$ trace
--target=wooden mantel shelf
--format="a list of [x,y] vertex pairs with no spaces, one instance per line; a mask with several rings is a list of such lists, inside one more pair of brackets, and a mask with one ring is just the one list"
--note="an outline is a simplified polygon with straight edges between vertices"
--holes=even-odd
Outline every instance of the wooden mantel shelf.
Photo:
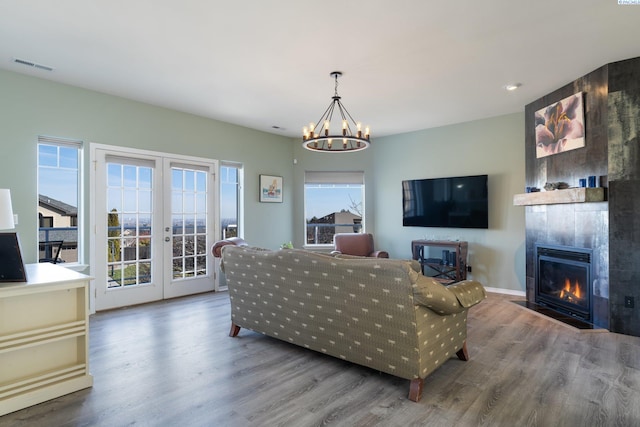
[[575,203],[600,202],[605,201],[605,193],[604,188],[600,187],[592,188],[587,188],[579,187],[577,188],[570,188],[561,190],[545,191],[530,193],[516,194],[513,198],[513,204],[517,206],[545,205],[552,204]]

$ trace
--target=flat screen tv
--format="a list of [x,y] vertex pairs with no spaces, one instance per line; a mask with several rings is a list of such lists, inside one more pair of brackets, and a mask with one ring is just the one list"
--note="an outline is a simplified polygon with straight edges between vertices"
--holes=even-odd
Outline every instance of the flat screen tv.
[[488,229],[488,202],[487,175],[472,176],[426,179],[406,180],[402,181],[403,193],[403,226],[466,228]]

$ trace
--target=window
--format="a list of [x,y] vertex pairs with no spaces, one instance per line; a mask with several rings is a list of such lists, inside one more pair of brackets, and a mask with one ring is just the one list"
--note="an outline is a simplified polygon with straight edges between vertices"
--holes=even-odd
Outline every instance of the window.
[[304,192],[306,245],[332,245],[334,234],[344,232],[364,232],[364,172],[306,172]]
[[41,228],[46,227],[44,228],[49,228],[53,227],[53,217],[51,216],[44,217],[40,212],[39,215],[39,220],[40,222],[39,227]]
[[82,142],[76,141],[46,137],[38,137],[38,215],[40,219],[39,230],[39,241],[43,243],[53,241],[62,241],[63,243],[58,262],[78,263],[82,253],[78,230],[80,211],[80,185]]
[[220,168],[220,221],[221,239],[239,236],[239,231],[241,219],[241,207],[240,186],[242,168],[239,164],[223,163]]

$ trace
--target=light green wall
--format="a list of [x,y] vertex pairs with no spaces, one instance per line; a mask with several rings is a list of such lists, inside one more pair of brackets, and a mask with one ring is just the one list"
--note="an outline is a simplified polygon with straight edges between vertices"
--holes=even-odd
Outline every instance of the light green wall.
[[[291,238],[292,211],[289,203],[258,203],[258,174],[282,175],[285,182],[292,182],[292,139],[178,112],[92,91],[0,70],[0,144],[3,154],[0,158],[0,188],[11,188],[14,211],[19,215],[19,224],[16,229],[20,236],[25,262],[35,262],[37,257],[37,169],[36,146],[38,136],[42,135],[81,140],[87,144],[91,142],[222,160],[241,162],[245,168],[245,237],[258,246],[277,248],[281,242]],[[85,207],[88,211],[89,174],[85,183]],[[284,200],[292,200],[292,188],[285,186]],[[84,165],[88,167],[89,153],[87,148]],[[84,235],[88,243],[88,229]]]
[[[372,148],[362,152],[337,155],[313,153],[303,149],[298,139],[287,138],[74,87],[0,70],[0,145],[4,154],[0,159],[0,188],[11,188],[15,212],[20,216],[19,232],[26,262],[35,262],[37,243],[36,143],[38,134],[134,148],[240,162],[245,165],[245,237],[256,246],[275,248],[289,239],[298,247],[304,244],[304,219],[303,180],[305,171],[364,171],[366,184],[365,205],[367,213],[367,231],[374,233],[378,248],[388,250],[392,257],[410,258],[410,240],[427,237],[463,239],[470,242],[470,263],[473,267],[472,277],[490,287],[524,291],[524,210],[512,205],[512,195],[521,192],[524,185],[524,117],[521,113],[387,137],[373,139]],[[401,216],[401,181],[405,179],[468,175],[489,174],[490,230],[476,230],[403,227]],[[260,174],[281,175],[284,181],[283,203],[258,203],[258,178]],[[89,194],[88,178],[84,186]],[[84,206],[88,213],[88,195]],[[88,243],[88,229],[84,235]]]
[[[524,251],[525,233],[524,208],[513,206],[513,195],[523,192],[525,160],[524,151],[524,114],[519,113],[376,139],[373,147],[375,178],[373,185],[376,198],[374,208],[376,218],[375,237],[378,248],[387,249],[394,257],[411,258],[410,240],[427,238],[438,239],[456,239],[469,241],[469,263],[473,270],[469,277],[478,280],[486,286],[516,291],[525,291]],[[401,180],[472,175],[488,174],[489,208],[489,230],[438,228],[402,227],[402,203]]]

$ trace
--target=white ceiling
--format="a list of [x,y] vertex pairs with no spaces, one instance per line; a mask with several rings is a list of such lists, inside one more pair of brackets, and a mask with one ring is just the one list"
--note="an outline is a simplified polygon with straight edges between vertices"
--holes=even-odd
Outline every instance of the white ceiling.
[[[242,0],[0,0],[0,68],[284,135],[299,136],[303,126],[318,119],[329,103],[334,90],[330,71],[344,71],[338,88],[344,104],[356,119],[371,126],[372,138],[521,111],[524,105],[609,62],[640,56],[640,5],[620,6],[616,0],[461,0],[453,1],[413,0]],[[13,63],[14,57],[55,68],[50,72]],[[508,92],[502,86],[517,82],[523,85],[518,91]]]

